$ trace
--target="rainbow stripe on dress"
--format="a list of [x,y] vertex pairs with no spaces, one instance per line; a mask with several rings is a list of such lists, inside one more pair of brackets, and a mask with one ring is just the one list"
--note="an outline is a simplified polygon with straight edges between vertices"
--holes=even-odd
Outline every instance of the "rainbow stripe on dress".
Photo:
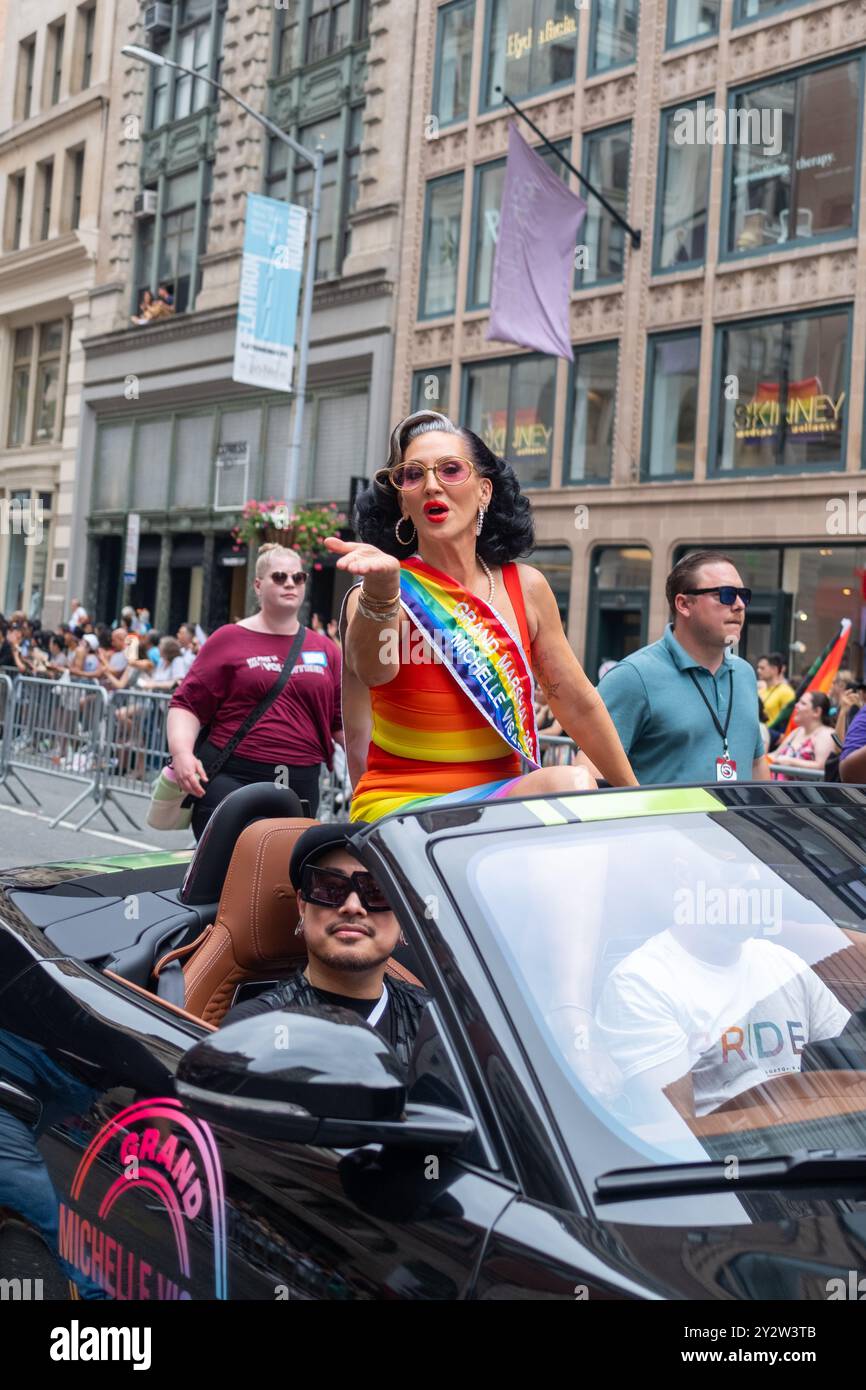
[[520,644],[498,613],[451,578],[414,557],[402,564],[400,587],[402,606],[461,688],[503,741],[534,769],[541,765],[533,702],[533,680]]

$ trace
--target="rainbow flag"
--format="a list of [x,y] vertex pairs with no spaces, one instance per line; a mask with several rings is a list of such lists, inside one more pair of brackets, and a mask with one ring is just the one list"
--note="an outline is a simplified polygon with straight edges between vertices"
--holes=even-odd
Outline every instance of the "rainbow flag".
[[840,621],[839,632],[830,641],[815,659],[798,686],[793,700],[783,707],[769,727],[787,734],[795,725],[794,709],[796,704],[804,694],[810,691],[819,691],[827,695],[840,667],[848,643],[852,620],[845,618]]
[[508,745],[534,767],[541,766],[533,700],[533,679],[519,641],[496,611],[440,571],[414,557],[403,563],[400,584],[402,604],[408,615],[482,715]]

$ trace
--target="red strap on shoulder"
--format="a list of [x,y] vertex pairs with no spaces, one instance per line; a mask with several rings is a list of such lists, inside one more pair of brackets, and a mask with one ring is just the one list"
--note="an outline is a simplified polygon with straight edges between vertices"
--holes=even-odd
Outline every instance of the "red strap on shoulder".
[[528,659],[530,650],[530,638],[521,583],[517,566],[515,562],[508,562],[502,566],[503,579],[516,616],[521,643]]

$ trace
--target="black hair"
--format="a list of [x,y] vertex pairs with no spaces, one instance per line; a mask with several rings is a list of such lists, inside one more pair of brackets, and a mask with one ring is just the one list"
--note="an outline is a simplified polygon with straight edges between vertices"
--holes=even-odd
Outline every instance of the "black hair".
[[717,550],[698,550],[685,555],[673,568],[667,577],[665,593],[669,608],[669,621],[674,625],[676,620],[675,598],[694,586],[698,571],[705,565],[721,563],[734,564],[729,555]]
[[827,725],[831,725],[830,712],[831,705],[828,695],[820,691],[808,691],[813,705],[821,714],[822,724]]
[[[408,416],[397,425],[391,435],[388,468],[400,463],[411,440],[426,432],[436,430],[457,435],[463,440],[480,475],[492,481],[492,492],[481,533],[476,542],[477,554],[489,564],[502,564],[528,554],[534,547],[534,528],[529,500],[522,491],[514,469],[506,460],[495,455],[478,435],[435,411],[418,411]],[[401,559],[407,558],[417,551],[417,533],[407,544],[401,544],[394,533],[401,516],[399,493],[387,479],[374,478],[358,495],[353,525],[361,540]],[[400,531],[409,530],[405,524]]]
[[759,721],[762,723],[768,723],[768,717],[762,701],[760,695],[758,695],[758,707]]
[[762,653],[758,660],[759,661],[763,660],[781,672],[785,671],[787,663],[784,657],[781,653],[776,652],[772,653]]

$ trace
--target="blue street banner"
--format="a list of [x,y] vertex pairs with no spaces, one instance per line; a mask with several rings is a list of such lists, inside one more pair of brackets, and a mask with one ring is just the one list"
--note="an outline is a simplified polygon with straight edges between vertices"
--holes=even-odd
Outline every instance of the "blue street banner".
[[303,259],[307,211],[302,207],[259,195],[249,194],[247,198],[245,233],[232,379],[237,382],[282,391],[291,391],[295,351],[295,332]]

